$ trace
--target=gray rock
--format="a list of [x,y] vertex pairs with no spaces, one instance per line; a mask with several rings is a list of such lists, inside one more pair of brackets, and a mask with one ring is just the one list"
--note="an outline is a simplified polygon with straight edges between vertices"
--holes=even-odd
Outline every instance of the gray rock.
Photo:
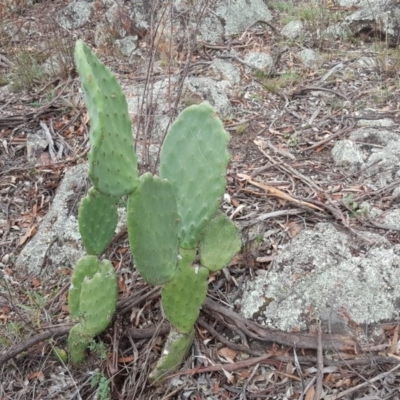
[[81,27],[87,23],[91,17],[93,13],[94,9],[94,4],[81,1],[76,1],[78,2],[73,2],[59,12],[56,17],[56,20],[61,27],[68,30],[76,29]]
[[371,35],[384,35],[389,44],[397,45],[400,32],[400,6],[392,1],[390,0],[379,0],[369,1],[365,0],[361,5],[360,9],[345,18],[345,21],[354,34],[357,34],[363,31],[371,32]]
[[348,35],[349,31],[346,26],[343,26],[343,24],[334,24],[329,26],[324,30],[322,31],[321,35],[322,37],[334,39],[341,38],[345,39]]
[[383,127],[390,127],[395,125],[394,121],[392,119],[388,118],[384,118],[380,119],[375,119],[371,120],[365,119],[360,119],[357,124],[359,126],[363,126],[374,127],[378,126]]
[[48,143],[43,132],[40,128],[36,133],[28,133],[27,136],[26,147],[27,145],[27,156],[28,162],[34,165],[36,164],[39,157],[44,151],[48,145]]
[[246,283],[243,297],[240,302],[242,314],[248,318],[255,318],[260,322],[272,328],[288,331],[296,329],[307,330],[314,319],[320,319],[325,323],[325,328],[333,333],[344,333],[354,323],[361,325],[400,318],[400,293],[397,289],[400,284],[400,245],[388,249],[385,241],[367,242],[354,240],[347,235],[336,230],[331,224],[321,223],[312,230],[303,231],[282,249],[267,272]]
[[287,24],[283,28],[281,32],[282,36],[283,36],[290,39],[294,39],[298,37],[302,34],[304,27],[301,21],[297,20],[296,21],[292,21]]
[[208,43],[215,44],[223,41],[224,37],[224,28],[221,19],[215,14],[211,13],[211,14],[204,16],[204,17],[199,28],[199,33],[198,37],[200,41],[203,41]]
[[132,55],[135,51],[137,48],[137,43],[138,37],[136,36],[127,36],[121,39],[117,40],[116,39],[116,44],[123,55],[128,57]]
[[240,34],[259,19],[268,21],[272,18],[271,14],[266,5],[262,0],[251,0],[250,2],[247,0],[228,0],[216,2],[218,5],[215,12],[218,16],[224,20],[224,30],[225,36],[228,36]]
[[388,211],[384,217],[384,223],[388,225],[395,226],[399,228],[400,228],[400,211],[399,209],[396,209]]
[[[273,66],[273,61],[272,57],[268,54],[260,52],[250,52],[245,55],[244,60],[244,61],[255,69],[258,69],[263,71],[267,73],[269,73]],[[248,67],[246,71],[251,72],[251,71]]]
[[[382,187],[390,183],[395,179],[399,179],[400,157],[400,140],[389,141],[383,149],[379,149],[373,148],[366,164],[369,168],[365,171],[367,176],[371,176],[373,181],[378,187]],[[397,171],[397,173],[393,172]]]
[[16,266],[20,272],[32,273],[37,275],[43,272],[42,267],[52,268],[52,272],[58,268],[73,267],[80,257],[85,254],[80,238],[77,220],[77,208],[80,200],[86,193],[88,185],[87,170],[87,165],[81,164],[67,171],[58,189],[50,209],[41,223],[38,231],[31,241],[24,247],[16,261]]
[[109,35],[107,32],[107,30],[104,24],[101,23],[97,25],[96,26],[94,34],[94,41],[96,46],[99,47],[104,45],[107,41],[109,37]]
[[349,167],[353,170],[359,169],[363,165],[364,159],[362,152],[354,142],[346,139],[336,142],[332,150],[332,154],[334,161],[335,165],[340,166]]
[[305,65],[310,68],[317,68],[320,58],[318,54],[314,51],[310,49],[304,49],[298,53],[299,58],[300,58],[304,65]]
[[199,95],[202,99],[208,101],[217,111],[221,118],[227,117],[232,111],[232,107],[226,93],[227,89],[230,85],[228,81],[214,81],[213,79],[204,77],[194,78],[188,78],[185,84],[186,87],[191,93]]
[[369,128],[359,128],[352,132],[349,137],[350,140],[355,141],[385,146],[391,141],[400,139],[400,135],[394,132],[386,130],[381,129]]
[[44,62],[42,66],[45,73],[51,76],[58,76],[66,74],[68,69],[74,67],[73,49],[66,49],[65,52],[60,52],[57,54],[51,56]]
[[394,197],[400,197],[400,186],[397,187],[393,190],[392,195]]
[[239,83],[240,79],[240,71],[238,67],[237,67],[233,64],[231,62],[220,59],[219,60],[218,58],[213,60],[210,66],[215,72],[219,73],[222,79],[228,81],[233,85]]

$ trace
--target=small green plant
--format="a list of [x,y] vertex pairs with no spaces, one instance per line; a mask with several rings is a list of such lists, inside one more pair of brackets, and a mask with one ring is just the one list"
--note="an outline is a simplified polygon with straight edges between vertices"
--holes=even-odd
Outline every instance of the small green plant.
[[291,136],[290,140],[289,141],[289,146],[292,147],[296,147],[298,146],[299,140],[297,136]]
[[241,124],[237,125],[235,130],[236,134],[240,135],[246,130],[247,126],[247,124]]
[[268,7],[270,7],[270,8],[281,12],[286,13],[293,9],[294,6],[288,1],[270,1],[272,2],[268,2]]
[[343,202],[348,208],[352,210],[351,215],[351,217],[362,216],[367,214],[368,212],[368,208],[367,206],[360,208],[360,207],[359,203],[354,200],[355,198],[353,193],[348,194],[343,200]]
[[271,78],[271,77],[265,75],[263,76],[259,74],[258,77],[260,84],[267,90],[273,93],[275,93],[284,88],[290,87],[291,85],[296,84],[300,82],[302,78],[296,71],[290,71],[282,74],[278,77]]
[[32,86],[36,80],[40,80],[43,78],[44,74],[43,68],[40,66],[34,56],[29,52],[25,51],[21,51],[16,57],[14,61],[15,65],[11,74],[11,78],[13,83],[13,86],[16,90]]
[[109,381],[105,374],[99,371],[96,371],[92,378],[90,383],[92,388],[96,388],[97,386],[97,391],[98,399],[101,400],[110,400],[111,398],[111,393],[110,388]]
[[117,80],[81,40],[76,43],[75,58],[91,121],[89,163],[89,176],[93,186],[80,204],[78,217],[81,236],[88,255],[79,261],[73,272],[69,294],[70,315],[78,322],[71,330],[68,340],[71,361],[75,364],[84,360],[86,348],[91,344],[94,337],[106,329],[115,310],[117,295],[116,276],[110,261],[98,259],[110,243],[118,221],[117,206],[122,196],[127,196],[128,229],[129,241],[137,269],[148,284],[162,286],[161,297],[164,310],[172,326],[161,357],[150,376],[151,381],[163,380],[166,374],[179,366],[194,338],[194,326],[207,293],[208,274],[221,270],[240,249],[240,238],[234,223],[217,210],[226,187],[226,170],[230,157],[227,147],[230,138],[212,107],[207,103],[190,106],[181,113],[168,131],[160,152],[160,177],[147,173],[138,177],[136,154],[133,149],[132,129],[125,97]]
[[106,345],[102,342],[97,342],[93,339],[92,339],[89,344],[88,347],[90,351],[96,353],[102,361],[107,359],[107,352],[108,350]]

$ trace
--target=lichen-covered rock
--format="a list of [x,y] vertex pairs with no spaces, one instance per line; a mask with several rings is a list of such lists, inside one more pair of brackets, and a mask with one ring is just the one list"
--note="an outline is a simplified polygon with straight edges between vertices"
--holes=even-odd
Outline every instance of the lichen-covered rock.
[[379,235],[366,235],[364,240],[339,231],[332,224],[320,223],[313,229],[303,231],[283,248],[268,271],[247,282],[241,302],[241,313],[246,317],[255,319],[270,327],[288,331],[309,329],[316,319],[322,320],[325,329],[335,333],[341,333],[356,326],[374,323],[390,319],[395,320],[400,317],[400,294],[397,289],[400,285],[400,245],[390,247],[389,242]]

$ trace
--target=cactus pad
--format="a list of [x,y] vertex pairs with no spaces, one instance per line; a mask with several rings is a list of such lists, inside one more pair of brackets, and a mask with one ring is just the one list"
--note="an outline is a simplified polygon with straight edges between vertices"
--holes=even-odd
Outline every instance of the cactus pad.
[[207,286],[208,270],[205,268],[191,265],[195,256],[195,250],[187,250],[181,252],[182,259],[179,261],[177,270],[173,279],[164,285],[161,292],[162,302],[165,313],[173,326],[181,333],[187,333],[191,331],[199,315],[200,308],[206,298],[207,290]]
[[234,255],[240,250],[241,242],[238,231],[234,223],[224,214],[220,213],[210,221],[210,222],[207,226],[200,243],[200,261],[202,265],[212,272],[220,270],[227,265]]
[[153,383],[157,382],[161,383],[168,373],[170,373],[177,369],[182,362],[192,343],[194,338],[194,332],[193,328],[189,333],[183,333],[177,332],[172,326],[164,347],[163,352],[156,366],[149,376],[149,381]]
[[71,317],[77,317],[79,313],[80,305],[80,297],[83,281],[86,279],[91,279],[99,269],[99,264],[98,259],[94,256],[85,256],[78,261],[73,271],[71,278],[71,285],[69,290],[68,299],[68,304],[69,310]]
[[80,363],[84,361],[86,357],[86,350],[92,338],[84,333],[84,327],[80,324],[76,324],[78,325],[73,326],[69,333],[68,340],[68,347],[69,355],[71,363],[75,365]]
[[103,194],[114,196],[121,196],[133,192],[137,184],[137,161],[133,146],[133,139],[131,122],[128,112],[127,102],[120,85],[112,73],[91,51],[82,41],[78,39],[75,49],[75,59],[77,68],[81,81],[91,122],[90,138],[92,146],[89,155],[89,176],[96,189]]
[[91,260],[95,259],[97,262],[97,271],[92,277],[86,276],[81,284],[78,317],[80,322],[71,329],[68,341],[68,345],[72,363],[78,363],[83,361],[86,349],[92,338],[104,331],[110,323],[116,308],[118,293],[118,289],[116,275],[113,266],[108,260],[98,261],[92,256],[88,256]]
[[207,103],[189,107],[180,114],[169,130],[163,144],[160,155],[160,177],[168,180],[173,184],[176,197],[180,222],[179,231],[180,247],[188,249],[195,247],[205,226],[213,216],[217,210],[226,185],[226,170],[230,157],[227,148],[230,136],[224,129],[221,121],[216,115],[215,110]]
[[78,219],[79,221],[79,228],[86,251],[90,255],[100,255],[106,250],[112,239],[118,222],[118,213],[116,205],[117,198],[102,194],[91,187],[86,197],[81,200]]
[[136,266],[145,281],[153,285],[160,285],[171,280],[175,272],[178,260],[178,216],[175,197],[170,183],[148,173],[140,176],[140,183],[136,191],[128,197],[128,230],[130,245],[135,260]]

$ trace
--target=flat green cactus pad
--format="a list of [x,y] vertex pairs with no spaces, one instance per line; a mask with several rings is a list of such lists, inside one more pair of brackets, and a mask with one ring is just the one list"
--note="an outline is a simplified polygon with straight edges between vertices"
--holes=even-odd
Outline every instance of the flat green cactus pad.
[[85,360],[86,356],[86,350],[92,338],[84,333],[84,327],[80,324],[76,324],[70,331],[68,337],[68,350],[69,356],[71,363],[75,365],[81,363]]
[[120,196],[133,192],[138,182],[137,161],[133,146],[133,138],[131,122],[128,112],[127,102],[120,85],[112,73],[91,51],[82,40],[78,40],[75,49],[75,59],[77,70],[81,80],[91,123],[90,138],[92,146],[89,155],[89,176],[96,189],[105,195]]
[[140,183],[136,191],[128,197],[128,230],[131,249],[134,256],[136,266],[144,280],[153,285],[160,285],[171,280],[176,270],[178,259],[178,216],[175,198],[171,184],[167,181],[148,173],[140,176]]
[[241,248],[241,241],[238,230],[234,223],[223,213],[219,213],[216,217],[213,218],[207,226],[200,243],[200,261],[202,265],[212,272],[220,270],[229,263],[232,258]]
[[86,197],[81,200],[78,218],[79,224],[79,228],[86,251],[90,255],[101,255],[108,247],[113,237],[118,221],[118,214],[116,205],[118,198],[102,194],[93,188],[91,188]]
[[109,324],[114,314],[116,308],[118,293],[117,277],[114,269],[110,261],[103,260],[99,262],[99,271],[90,279],[85,279],[82,284],[80,298],[80,303],[81,323],[84,327],[85,333],[93,337],[99,334],[105,330]]
[[[91,340],[106,329],[112,318],[116,308],[118,293],[117,278],[112,264],[107,260],[99,261],[93,256],[87,256],[79,262],[76,268],[79,266],[79,276],[73,276],[72,280],[77,280],[78,288],[71,286],[69,302],[70,312],[74,311],[79,323],[72,328],[69,334],[68,341],[68,347],[72,364],[80,363],[85,359],[86,349]],[[79,300],[77,305],[75,298],[79,294]],[[76,290],[73,294],[71,303],[71,290]]]
[[73,271],[71,278],[71,284],[68,295],[68,304],[69,310],[71,317],[75,317],[79,316],[80,304],[80,298],[83,281],[86,279],[90,279],[98,272],[99,268],[99,262],[96,256],[85,256],[78,261]]
[[166,342],[161,356],[156,366],[149,376],[150,383],[161,383],[167,376],[167,374],[171,373],[179,367],[193,342],[194,336],[194,329],[187,333],[181,333],[177,331],[172,327]]
[[208,271],[206,268],[191,265],[195,256],[195,250],[181,250],[182,259],[178,262],[178,268],[173,279],[162,287],[161,295],[163,307],[166,315],[171,323],[179,332],[186,333],[190,332],[199,315],[200,309],[206,297],[207,291],[207,285]]
[[215,110],[207,103],[189,107],[183,111],[172,125],[164,141],[160,155],[160,176],[167,179],[173,184],[176,195],[180,222],[179,230],[180,247],[188,249],[196,246],[203,230],[217,210],[226,185],[226,170],[230,157],[227,148],[230,136],[224,129],[221,121],[216,115]]

